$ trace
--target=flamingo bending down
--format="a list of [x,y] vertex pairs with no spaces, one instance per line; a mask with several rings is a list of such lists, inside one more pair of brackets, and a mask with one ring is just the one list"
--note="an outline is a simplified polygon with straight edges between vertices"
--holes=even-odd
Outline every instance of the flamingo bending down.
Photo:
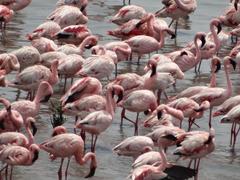
[[55,43],[54,41],[44,37],[40,37],[40,38],[33,39],[31,42],[32,46],[36,48],[39,52],[40,54],[52,51],[56,51],[58,48],[58,47]]
[[141,6],[131,5],[127,5],[129,6],[125,6],[118,10],[117,14],[113,16],[110,20],[112,22],[118,25],[121,25],[129,21],[129,20],[136,19],[141,19],[144,15],[148,14],[147,13],[144,8],[140,7]]
[[89,28],[88,29],[86,25],[70,25],[57,32],[54,36],[58,41],[62,43],[63,42],[69,44],[73,44],[78,45],[88,36],[92,35],[92,33]]
[[86,37],[79,46],[76,46],[72,44],[67,44],[60,46],[57,50],[57,51],[62,52],[68,55],[70,54],[74,54],[83,55],[84,52],[84,48],[91,48],[91,47],[96,45],[98,40],[98,37],[92,35],[87,37]]
[[[76,128],[79,128],[91,134],[92,134],[91,149],[92,152],[95,152],[96,142],[99,134],[106,130],[112,123],[115,111],[116,105],[119,101],[121,101],[123,94],[123,89],[122,87],[117,85],[112,85],[114,86],[108,86],[107,88],[106,101],[106,110],[97,111],[93,112],[85,117],[83,120],[79,120],[76,124]],[[119,98],[115,104],[114,98],[114,94],[116,94],[120,97]],[[94,140],[94,136],[95,134],[95,138]]]
[[58,2],[56,4],[57,6],[68,5],[74,6],[79,8],[81,11],[85,16],[87,15],[86,10],[86,8],[88,4],[88,0],[58,0]]
[[5,169],[5,175],[7,180],[8,172],[8,168],[9,164],[11,166],[10,175],[10,179],[12,179],[12,176],[13,166],[18,165],[25,166],[29,166],[33,164],[38,158],[39,152],[39,148],[37,144],[33,144],[28,147],[28,148],[20,146],[14,145],[5,146],[0,152],[0,161],[2,161],[2,163],[6,163],[6,165],[1,171]]
[[187,18],[189,14],[195,11],[197,7],[197,3],[196,0],[190,0],[186,1],[180,0],[176,0],[172,1],[168,1],[167,6],[166,6],[160,10],[155,13],[157,15],[155,16],[164,17],[169,17],[173,19],[169,25],[169,28],[175,20],[176,21],[175,32],[175,34],[177,34],[177,30],[178,22],[179,18]]
[[60,99],[62,106],[66,105],[67,103],[71,103],[80,99],[83,97],[95,94],[101,94],[102,92],[102,86],[101,82],[97,79],[92,77],[84,77],[74,82],[73,84],[64,95]]
[[14,11],[18,11],[23,9],[28,6],[31,2],[33,0],[3,0],[3,3],[2,4],[7,6],[9,8],[13,10]]
[[193,159],[194,161],[194,168],[197,172],[195,176],[194,180],[198,180],[198,173],[200,161],[202,157],[204,157],[214,151],[215,147],[215,131],[211,127],[210,132],[200,131],[196,131],[188,132],[181,134],[178,138],[179,141],[178,146],[174,152],[174,155],[178,155],[181,157],[186,158],[190,158],[191,160],[189,164],[189,168],[191,165]]
[[225,56],[223,61],[224,65],[225,74],[227,82],[227,89],[214,87],[205,89],[205,90],[191,97],[191,99],[195,100],[196,102],[200,103],[206,100],[210,102],[209,122],[209,128],[211,128],[212,110],[214,106],[218,106],[220,105],[231,96],[232,92],[232,84],[229,75],[229,65],[232,64],[235,70],[236,64],[236,62],[232,60],[229,56]]
[[54,35],[61,30],[61,28],[56,22],[52,21],[47,21],[41,24],[36,28],[34,29],[32,33],[27,34],[28,41],[29,39],[30,41],[36,38],[45,37],[51,39],[53,39]]
[[19,71],[20,67],[20,65],[17,58],[14,54],[10,53],[2,53],[4,54],[0,54],[0,70],[5,70],[5,73],[8,74],[12,71]]
[[67,5],[63,5],[55,9],[47,18],[47,20],[51,20],[59,24],[61,28],[63,28],[71,25],[86,24],[88,20],[88,17],[82,14],[82,13],[79,9],[79,8],[72,6]]
[[133,136],[125,139],[113,148],[112,150],[115,152],[120,156],[129,156],[133,158],[135,160],[138,156],[147,152],[152,151],[152,150],[154,146],[152,139],[148,137],[144,136]]
[[[157,105],[157,101],[155,96],[152,91],[146,90],[135,90],[124,96],[123,100],[117,104],[122,107],[123,107],[123,109],[121,113],[121,122],[120,126],[122,126],[123,120],[124,119],[128,120],[129,121],[134,124],[135,128],[134,133],[134,135],[138,135],[138,126],[139,114],[140,112],[149,111],[149,110],[152,111],[156,109]],[[126,109],[133,112],[137,112],[136,122],[135,120],[135,122],[131,120],[125,116],[125,111]]]
[[90,152],[84,155],[84,143],[81,137],[75,134],[69,133],[62,133],[64,134],[59,134],[47,140],[40,144],[40,148],[45,151],[49,153],[54,157],[52,158],[56,158],[60,157],[61,159],[61,163],[58,171],[58,175],[59,179],[62,179],[62,168],[63,162],[66,157],[68,158],[68,161],[65,173],[65,179],[67,179],[67,174],[71,156],[74,156],[77,163],[81,165],[83,165],[89,161],[91,158],[90,170],[89,174],[84,178],[88,178],[93,176],[97,167],[96,156],[94,153]]
[[6,28],[6,24],[10,22],[14,14],[14,11],[10,9],[6,6],[4,5],[0,5],[0,24],[2,32],[4,32],[5,28]]
[[232,123],[231,133],[230,142],[230,147],[231,145],[233,149],[235,148],[235,144],[237,139],[237,136],[240,130],[240,125],[237,129],[237,125],[239,125],[240,124],[239,119],[240,115],[239,111],[240,109],[240,105],[238,105],[234,107],[221,119],[221,123]]
[[21,100],[11,103],[11,107],[12,109],[18,111],[22,116],[24,121],[25,120],[28,118],[26,117],[33,117],[37,116],[40,108],[40,102],[44,102],[49,99],[52,94],[53,94],[53,90],[51,86],[48,82],[44,81],[42,81],[39,85],[36,95],[33,101],[25,100]]
[[60,64],[60,61],[66,58],[68,56],[65,53],[56,51],[51,51],[53,52],[48,52],[41,54],[41,59],[40,64],[41,64],[49,68],[51,68],[52,63],[57,60],[58,60]]

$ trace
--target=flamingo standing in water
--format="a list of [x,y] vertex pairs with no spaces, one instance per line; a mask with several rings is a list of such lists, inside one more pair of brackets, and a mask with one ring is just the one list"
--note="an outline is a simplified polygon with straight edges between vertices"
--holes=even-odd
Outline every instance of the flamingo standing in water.
[[55,51],[59,48],[58,47],[53,40],[43,37],[41,37],[39,38],[33,39],[31,42],[32,46],[36,48],[39,52],[41,54],[46,52]]
[[68,5],[74,6],[80,8],[81,12],[86,16],[87,15],[86,8],[88,4],[88,0],[58,0],[58,2],[56,4],[57,6]]
[[4,5],[0,5],[0,18],[1,16],[0,22],[2,33],[3,33],[6,27],[6,24],[10,22],[13,17],[14,13],[14,11],[10,9],[6,6]]
[[75,134],[69,133],[65,133],[63,130],[63,132],[56,135],[40,144],[40,148],[45,151],[49,153],[50,153],[52,159],[55,159],[59,157],[61,158],[61,163],[58,172],[58,176],[60,180],[62,179],[62,169],[63,161],[67,156],[68,160],[67,166],[65,172],[65,179],[67,179],[68,168],[70,162],[71,156],[74,156],[77,163],[81,165],[87,164],[86,163],[90,160],[91,160],[90,167],[90,171],[88,175],[84,177],[87,178],[94,176],[97,165],[96,157],[95,153],[89,152],[84,155],[84,143],[81,137]]
[[237,138],[237,136],[240,130],[240,125],[237,129],[237,125],[239,125],[240,124],[239,120],[240,114],[240,105],[238,105],[234,107],[221,119],[221,123],[232,123],[231,133],[230,142],[230,147],[231,145],[233,149],[234,149]]
[[155,13],[157,17],[158,16],[163,17],[168,17],[172,18],[172,20],[168,27],[170,27],[174,21],[176,21],[175,32],[175,34],[177,34],[177,30],[178,22],[179,18],[187,18],[189,14],[195,11],[197,7],[197,3],[196,0],[175,0],[171,1],[168,1],[167,6],[166,6],[160,10]]
[[[121,101],[123,94],[123,89],[122,87],[117,85],[112,85],[114,86],[108,86],[107,88],[106,101],[106,110],[97,111],[93,112],[88,115],[83,119],[78,121],[76,125],[76,128],[79,128],[91,134],[92,134],[91,149],[92,152],[95,152],[96,142],[99,134],[106,130],[112,123],[115,111],[116,105],[119,101]],[[114,98],[114,94],[116,94],[120,97],[119,98],[115,104]],[[95,138],[94,136],[95,134]]]
[[121,25],[129,21],[129,20],[136,19],[141,19],[144,15],[148,14],[147,13],[144,8],[136,5],[127,5],[129,6],[125,6],[118,10],[117,14],[113,16],[110,20],[112,22],[118,25]]
[[191,99],[195,100],[196,102],[200,103],[206,100],[210,102],[209,122],[209,128],[211,128],[212,112],[213,107],[221,105],[222,103],[230,97],[231,97],[232,91],[232,84],[229,75],[229,65],[232,64],[235,70],[236,64],[236,62],[232,60],[229,56],[225,56],[223,61],[224,65],[224,69],[227,82],[227,89],[214,87],[208,88],[191,97]]
[[178,142],[178,147],[175,149],[174,154],[184,158],[190,158],[191,160],[189,164],[189,168],[191,165],[193,159],[194,161],[194,168],[197,172],[195,176],[194,180],[198,180],[198,174],[199,166],[201,158],[202,158],[214,151],[215,147],[215,131],[211,127],[210,132],[200,131],[194,131],[188,132],[181,134],[178,138],[179,144]]
[[152,139],[148,137],[144,136],[133,136],[125,139],[113,148],[112,150],[118,154],[120,156],[129,156],[133,157],[134,160],[140,155],[150,151],[152,151],[152,150],[154,146]]
[[12,178],[13,165],[14,166],[18,165],[23,166],[29,166],[33,164],[38,158],[39,152],[39,147],[37,144],[33,144],[28,147],[28,148],[20,146],[14,145],[6,146],[1,150],[0,155],[0,161],[2,161],[2,163],[6,163],[7,164],[1,171],[5,169],[5,176],[7,180],[8,178],[7,179],[8,174],[8,168],[9,164],[11,166],[10,175],[9,175],[11,180]]

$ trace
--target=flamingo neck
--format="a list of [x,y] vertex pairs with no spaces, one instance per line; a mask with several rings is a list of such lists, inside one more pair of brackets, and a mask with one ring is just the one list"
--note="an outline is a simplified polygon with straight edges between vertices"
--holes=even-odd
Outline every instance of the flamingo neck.
[[226,93],[228,97],[230,97],[232,93],[232,84],[230,79],[228,70],[227,65],[224,64],[225,76],[226,76],[227,84],[227,88]]
[[161,164],[157,167],[159,171],[164,171],[166,169],[167,165],[167,158],[165,153],[164,152],[162,147],[161,146],[160,144],[159,151],[161,158]]
[[149,21],[147,23],[148,32],[150,36],[153,36],[154,34],[154,26],[153,28],[154,24],[154,16],[152,17],[150,17]]
[[156,65],[152,65],[152,70],[151,68],[152,71],[150,77],[154,77],[152,76],[156,75],[157,71],[157,69]]
[[164,30],[160,30],[160,36],[159,45],[159,49],[163,47],[164,43]]
[[216,73],[214,71],[211,73],[211,77],[210,84],[209,86],[212,87],[216,87]]
[[210,25],[210,30],[212,34],[214,43],[215,43],[215,51],[214,49],[215,53],[216,53],[220,47],[220,44],[217,33],[215,29],[213,24]]
[[29,146],[34,143],[34,137],[28,125],[26,128],[27,135],[28,133]]
[[51,75],[49,80],[50,84],[54,85],[55,84],[57,83],[59,79],[58,76],[57,66],[54,65],[51,69]]
[[79,50],[80,54],[84,54],[83,53],[85,50],[85,46],[88,45],[89,41],[93,38],[91,37],[86,37],[79,46]]
[[91,164],[95,165],[95,166],[97,165],[96,158],[95,154],[91,152],[86,153],[83,158],[83,151],[82,149],[80,150],[75,154],[75,158],[77,162],[81,165],[85,164],[86,163],[91,159]]
[[115,103],[113,98],[112,95],[112,88],[109,88],[107,92],[106,99],[106,110],[110,115],[111,113],[112,118],[114,115],[115,107]]

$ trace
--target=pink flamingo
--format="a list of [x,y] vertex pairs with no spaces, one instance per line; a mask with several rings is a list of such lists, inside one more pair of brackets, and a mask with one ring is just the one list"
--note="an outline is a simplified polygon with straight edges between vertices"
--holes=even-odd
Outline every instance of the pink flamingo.
[[18,71],[20,69],[20,65],[17,58],[14,54],[8,53],[2,53],[4,54],[0,54],[0,70],[5,70],[5,73],[8,74],[12,71]]
[[13,10],[14,11],[18,11],[23,9],[28,6],[31,2],[33,0],[3,0],[3,3],[2,4],[7,6],[9,8]]
[[75,54],[82,55],[84,51],[84,48],[91,48],[91,47],[96,45],[98,41],[98,37],[94,36],[91,35],[91,36],[86,37],[79,46],[76,46],[72,44],[67,44],[60,46],[57,50],[57,51],[62,52],[68,55],[71,54]]
[[58,47],[55,43],[54,41],[44,37],[40,37],[40,38],[33,39],[31,42],[32,46],[36,48],[39,52],[41,54],[46,52],[55,51],[59,48]]
[[[134,133],[134,135],[138,135],[138,127],[139,113],[142,112],[150,110],[152,111],[156,109],[157,105],[157,101],[155,96],[152,91],[146,90],[135,90],[124,96],[123,100],[119,103],[117,104],[122,107],[123,107],[123,109],[121,113],[121,122],[120,126],[122,126],[123,120],[124,119],[125,119],[134,124],[135,128]],[[131,120],[125,116],[125,111],[126,109],[132,112],[137,112],[136,122],[135,120],[135,122]]]
[[210,104],[208,101],[204,101],[199,105],[198,103],[191,99],[186,97],[184,97],[175,100],[169,103],[168,102],[168,106],[179,110],[183,112],[184,117],[188,117],[189,118],[188,127],[188,131],[190,131],[193,123],[194,124],[196,125],[195,120],[201,118],[203,115],[204,111],[210,108]]
[[49,84],[54,85],[58,82],[58,70],[57,72],[58,65],[58,61],[54,61],[51,66],[51,70],[46,67],[42,65],[37,65],[31,66],[25,69],[20,73],[16,76],[16,80],[12,83],[11,82],[7,83],[9,87],[13,87],[21,89],[29,92],[30,96],[30,99],[34,98],[35,92],[38,88],[40,83],[44,81],[47,81]]
[[155,127],[160,125],[169,126],[180,126],[181,129],[182,120],[184,119],[184,115],[182,111],[176,109],[168,106],[169,105],[162,104],[158,106],[144,122],[144,127]]
[[147,13],[144,8],[136,5],[127,5],[129,6],[125,6],[119,9],[116,15],[115,15],[109,20],[112,22],[118,25],[121,25],[127,22],[132,19],[141,19],[144,15],[148,14]]
[[81,12],[86,16],[87,15],[86,10],[86,8],[88,4],[88,0],[58,0],[58,2],[56,4],[57,6],[68,5],[74,6],[80,8]]
[[14,11],[10,9],[6,6],[4,5],[0,5],[0,16],[1,18],[0,23],[2,32],[4,32],[5,27],[6,29],[6,24],[10,22],[14,14]]
[[240,95],[239,95],[232,97],[228,99],[222,104],[221,104],[213,114],[213,118],[214,117],[221,115],[224,115],[228,113],[232,108],[240,104]]
[[14,145],[7,146],[2,149],[0,153],[0,159],[2,162],[7,164],[1,171],[5,169],[5,175],[7,180],[8,172],[8,168],[9,164],[11,166],[10,175],[10,179],[12,179],[12,176],[13,166],[19,165],[22,166],[29,166],[33,164],[38,158],[39,152],[39,148],[37,144],[33,144],[28,147],[28,148],[20,146]]
[[210,106],[209,121],[209,128],[211,128],[212,110],[214,106],[218,106],[220,105],[231,96],[232,92],[232,84],[229,76],[228,67],[231,63],[232,64],[235,70],[236,64],[236,62],[232,60],[229,56],[225,56],[223,62],[224,60],[224,66],[225,74],[227,82],[227,89],[214,87],[210,88],[208,88],[191,97],[191,99],[195,100],[196,102],[200,103],[206,100],[210,102]]
[[30,41],[36,38],[45,37],[51,39],[53,39],[54,35],[61,30],[61,28],[56,22],[52,21],[47,21],[41,24],[36,28],[34,29],[32,33],[27,34],[28,41],[29,39]]
[[138,156],[147,152],[152,151],[152,150],[154,146],[152,139],[148,137],[144,136],[133,136],[125,139],[113,148],[112,150],[120,156],[129,156],[133,158],[135,160]]
[[231,132],[230,143],[230,147],[231,145],[233,149],[234,149],[237,138],[237,136],[240,130],[240,125],[237,129],[237,125],[239,125],[240,124],[239,119],[240,115],[239,111],[240,109],[240,105],[238,105],[234,107],[221,119],[221,123],[228,123],[226,124],[232,123]]
[[88,29],[86,25],[71,25],[64,28],[55,34],[55,38],[60,42],[64,42],[65,43],[78,45],[88,36],[92,35],[92,33],[89,28]]
[[90,160],[91,160],[90,169],[91,169],[89,173],[85,178],[87,178],[92,177],[95,173],[95,172],[97,165],[96,156],[94,153],[90,152],[84,155],[84,143],[81,137],[75,134],[69,133],[62,133],[64,134],[59,134],[47,140],[40,144],[40,148],[45,151],[49,153],[56,158],[60,157],[61,159],[61,163],[58,172],[58,176],[60,180],[62,179],[62,169],[63,161],[67,156],[68,160],[67,166],[65,172],[65,179],[67,179],[68,168],[69,166],[71,156],[74,156],[77,163],[81,165],[83,165],[89,161]]
[[174,152],[174,155],[178,155],[181,157],[186,158],[190,158],[191,160],[189,164],[189,168],[191,165],[193,159],[194,161],[194,168],[197,172],[195,176],[194,180],[198,180],[198,173],[200,161],[202,157],[204,157],[214,151],[215,147],[215,131],[211,127],[210,132],[200,131],[196,131],[188,132],[181,134],[178,138],[179,141],[178,146]]
[[161,95],[162,91],[168,100],[168,97],[165,92],[165,88],[166,90],[169,86],[174,84],[175,83],[175,79],[173,77],[170,73],[158,72],[157,71],[157,63],[155,59],[152,59],[148,61],[148,67],[152,68],[151,69],[151,73],[149,70],[143,77],[144,77],[144,83],[143,87],[146,89],[152,90],[153,92],[157,91],[157,101],[159,105],[160,103]]
[[137,53],[138,55],[138,64],[140,59],[143,54],[148,54],[152,52],[156,51],[163,47],[164,43],[164,37],[163,33],[166,32],[170,34],[171,35],[173,35],[173,31],[172,33],[169,29],[161,29],[160,32],[160,37],[161,37],[160,41],[158,41],[154,38],[149,36],[144,35],[140,35],[129,38],[131,39],[125,40],[125,42],[129,44],[131,48],[133,53]]
[[202,41],[201,47],[203,47],[205,43],[205,33],[199,32],[195,35],[194,40],[194,45],[196,48],[196,54],[193,53],[186,48],[166,54],[172,61],[176,63],[183,72],[187,71],[194,67],[196,67],[198,63],[199,63],[201,59],[201,55],[199,45],[198,47],[197,41],[200,40]]
[[175,32],[175,34],[177,34],[177,30],[178,22],[179,18],[187,18],[189,14],[195,11],[197,7],[197,3],[196,0],[189,0],[185,1],[181,0],[176,0],[172,1],[168,1],[167,6],[166,6],[160,10],[155,13],[157,17],[158,16],[163,17],[169,17],[173,19],[169,25],[169,28],[175,20],[176,21]]
[[16,56],[20,64],[20,71],[21,71],[27,67],[37,64],[40,62],[40,54],[37,49],[31,46],[24,46],[21,48],[11,52],[13,54]]
[[[92,152],[95,152],[96,142],[99,134],[106,130],[112,123],[114,115],[116,103],[118,103],[122,98],[123,89],[122,87],[117,85],[112,85],[114,86],[109,86],[107,87],[106,100],[106,110],[97,111],[93,112],[88,115],[83,119],[78,121],[76,124],[76,128],[79,128],[91,134],[92,134],[91,149]],[[119,96],[119,98],[115,104],[114,95],[115,94]],[[95,134],[95,139],[94,137]]]
[[73,84],[64,95],[60,99],[62,106],[66,105],[67,103],[71,103],[83,97],[92,95],[97,94],[99,95],[102,94],[102,86],[101,82],[97,79],[92,77],[84,77],[74,82]]
[[65,77],[64,86],[63,92],[64,90],[64,93],[66,88],[67,82],[67,78],[71,78],[71,83],[72,85],[74,75],[81,69],[83,64],[85,60],[85,59],[82,58],[82,56],[76,54],[73,54],[69,55],[61,61],[58,67],[58,74]]
[[49,68],[51,68],[52,63],[57,60],[59,61],[59,63],[66,58],[67,58],[67,55],[65,53],[56,51],[51,51],[53,52],[48,52],[41,54],[40,58],[41,58],[40,64],[41,64]]
[[28,117],[33,117],[37,116],[40,108],[40,102],[44,102],[44,101],[48,100],[53,93],[53,90],[51,86],[48,82],[44,81],[42,81],[39,85],[36,95],[33,101],[25,100],[21,100],[11,103],[11,108],[14,110],[18,111],[22,116],[25,121],[27,118]]
[[57,7],[47,18],[47,20],[51,20],[59,24],[61,28],[63,28],[72,25],[82,24],[86,24],[88,20],[88,17],[82,14],[82,13],[79,9],[79,8],[72,6],[66,5],[62,5],[64,6]]

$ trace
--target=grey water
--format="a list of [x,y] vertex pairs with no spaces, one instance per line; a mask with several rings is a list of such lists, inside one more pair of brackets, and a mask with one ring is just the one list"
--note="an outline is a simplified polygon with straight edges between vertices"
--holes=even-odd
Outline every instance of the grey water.
[[[95,176],[90,179],[96,180],[122,180],[127,178],[131,169],[132,158],[127,157],[120,157],[112,152],[112,148],[125,138],[133,135],[133,126],[127,122],[125,122],[122,130],[119,126],[120,118],[120,109],[117,109],[113,124],[105,132],[101,134],[98,140],[96,150],[98,165]],[[220,124],[220,118],[214,118],[213,123],[216,133],[216,148],[213,153],[202,159],[200,166],[199,180],[240,180],[240,143],[239,138],[236,144],[235,152],[229,147],[230,133],[230,125],[226,125]],[[23,46],[30,45],[25,36],[45,20],[47,16],[55,7],[56,0],[32,0],[31,4],[23,10],[15,14],[13,21],[7,25],[6,34],[6,38],[0,40],[0,52],[10,52]],[[209,32],[209,23],[211,19],[222,14],[228,5],[229,0],[198,0],[198,6],[196,10],[187,21],[180,24],[176,41],[167,39],[164,48],[159,51],[159,53],[170,52],[185,46],[188,42],[193,40],[195,33],[200,31]],[[114,15],[122,6],[122,0],[89,0],[87,11],[89,18],[88,26],[92,32],[100,37],[100,45],[117,39],[107,35],[107,30],[111,30],[117,26],[109,22],[110,17]],[[60,160],[50,161],[47,153],[41,151],[38,161],[33,165],[29,167],[14,167],[14,179],[19,180],[52,180],[57,179],[57,172],[60,164]],[[173,88],[169,88],[166,93],[173,95],[182,90],[195,85],[205,85],[209,84],[210,72],[210,60],[205,60],[202,66],[201,75],[196,75],[193,70],[186,72],[184,80],[178,81],[177,86],[177,92]],[[36,142],[40,143],[50,136],[52,129],[50,118],[51,114],[47,104],[43,104],[37,120],[38,133],[36,135]],[[89,165],[81,166],[76,164],[74,159],[72,158],[70,166],[68,179],[71,180],[83,179],[89,170]],[[132,72],[142,73],[144,66],[148,59],[148,55],[141,59],[140,67],[137,63],[119,62],[119,73]],[[160,0],[132,0],[132,4],[142,6],[149,12],[154,12],[158,10],[162,7]],[[4,97],[13,102],[16,98],[17,90],[12,88],[0,88],[0,96]],[[230,74],[234,89],[233,95],[239,94],[240,90],[239,72],[233,72]],[[203,118],[196,121],[202,129],[208,131],[208,112],[206,112]],[[222,87],[226,87],[226,83],[223,70],[217,74],[217,86]],[[234,45],[230,42],[220,50],[220,58],[225,56]],[[72,132],[74,122],[73,118],[69,117],[65,124],[69,131]],[[57,85],[55,97],[58,98],[63,94],[58,90],[62,85]],[[147,131],[140,127],[140,134],[144,134]],[[134,119],[136,114],[129,113],[128,116]],[[12,73],[8,79],[14,78],[16,73]],[[173,158],[171,154],[171,149],[168,153],[168,157]],[[23,92],[20,97],[23,98],[27,95]],[[185,160],[181,164],[187,164],[189,160]],[[142,113],[140,118],[145,119]],[[197,126],[192,129],[198,130]],[[169,23],[170,19],[165,19]],[[111,78],[115,78],[113,74]]]

